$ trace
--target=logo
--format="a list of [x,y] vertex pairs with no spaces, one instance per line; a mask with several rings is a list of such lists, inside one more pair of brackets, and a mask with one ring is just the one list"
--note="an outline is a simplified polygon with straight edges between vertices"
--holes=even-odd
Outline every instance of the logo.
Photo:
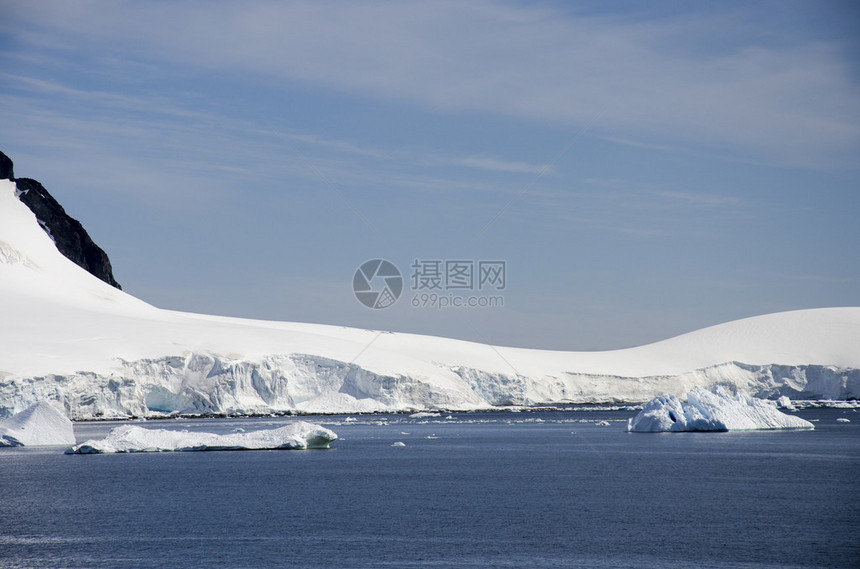
[[373,309],[384,309],[394,304],[401,294],[403,287],[403,279],[397,267],[388,261],[381,259],[374,259],[364,263],[356,270],[353,280],[353,290],[356,297],[363,305]]

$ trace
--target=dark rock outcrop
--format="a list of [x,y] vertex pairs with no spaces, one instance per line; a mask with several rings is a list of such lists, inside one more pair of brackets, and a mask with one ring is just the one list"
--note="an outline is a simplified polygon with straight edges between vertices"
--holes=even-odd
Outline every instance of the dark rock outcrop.
[[4,153],[0,152],[0,179],[9,179],[15,182],[18,190],[18,197],[35,215],[42,227],[54,242],[57,248],[63,255],[103,281],[119,289],[122,288],[113,277],[111,264],[107,255],[90,237],[79,221],[69,216],[61,206],[38,181],[27,178],[14,178],[13,163]]
[[0,179],[5,179],[14,180],[13,161],[0,151]]

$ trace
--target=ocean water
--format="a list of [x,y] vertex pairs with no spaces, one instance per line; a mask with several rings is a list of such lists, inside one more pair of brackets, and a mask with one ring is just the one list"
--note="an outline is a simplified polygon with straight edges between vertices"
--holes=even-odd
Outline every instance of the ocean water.
[[[860,412],[821,409],[798,412],[817,424],[814,432],[626,434],[627,411],[559,411],[455,414],[429,418],[388,415],[310,418],[341,436],[331,450],[178,453],[66,456],[61,449],[0,449],[0,567],[79,568],[130,567],[467,568],[502,567],[521,568],[860,567]],[[143,426],[229,432],[235,429],[270,428],[294,419],[150,421]],[[103,436],[115,423],[76,424],[77,440]]]

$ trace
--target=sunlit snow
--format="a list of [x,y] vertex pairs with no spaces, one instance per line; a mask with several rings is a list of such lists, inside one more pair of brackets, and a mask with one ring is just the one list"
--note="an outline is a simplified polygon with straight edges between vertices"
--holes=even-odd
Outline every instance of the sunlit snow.
[[733,395],[719,385],[712,391],[696,387],[689,391],[686,402],[682,402],[675,395],[665,394],[657,397],[645,404],[640,412],[628,421],[628,431],[635,432],[725,431],[738,430],[789,429],[814,429],[813,424],[801,418],[781,412],[770,402],[740,394]]
[[42,402],[33,405],[0,423],[0,446],[42,446],[75,444],[75,438],[71,421],[59,410],[49,403]]
[[149,429],[132,425],[123,425],[112,430],[104,439],[86,441],[69,449],[68,453],[85,454],[151,452],[201,451],[250,450],[317,449],[329,448],[330,444],[337,439],[337,435],[329,429],[307,422],[297,422],[280,428],[239,433],[221,434],[161,429]]

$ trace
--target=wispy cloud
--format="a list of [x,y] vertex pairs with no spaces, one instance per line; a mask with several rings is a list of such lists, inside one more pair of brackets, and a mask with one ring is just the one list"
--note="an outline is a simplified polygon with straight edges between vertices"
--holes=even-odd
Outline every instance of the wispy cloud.
[[161,96],[151,96],[147,97],[133,96],[115,92],[74,88],[56,81],[52,81],[26,76],[0,72],[0,78],[7,82],[7,90],[10,86],[25,92],[43,95],[59,95],[98,105],[103,111],[106,107],[134,111],[138,113],[145,113],[189,119],[211,119],[213,116],[179,106],[169,99]]
[[552,166],[531,164],[519,161],[509,161],[491,157],[475,155],[466,157],[454,158],[449,159],[448,162],[452,164],[485,170],[500,172],[504,172],[526,174],[548,174],[553,172]]
[[826,285],[845,285],[860,282],[860,278],[854,277],[845,277],[817,274],[794,274],[787,277],[793,280],[802,282],[815,283]]
[[[65,152],[79,155],[83,152],[113,163],[119,177],[125,176],[126,182],[114,187],[131,195],[154,196],[153,191],[142,192],[136,180],[154,181],[146,166],[135,168],[131,157],[116,156],[115,140],[135,141],[133,146],[151,148],[150,152],[162,151],[161,163],[187,183],[190,175],[201,180],[218,173],[271,182],[283,179],[285,175],[302,177],[334,187],[375,186],[435,194],[457,192],[514,194],[519,186],[517,180],[492,182],[445,175],[443,166],[462,166],[483,171],[532,175],[553,173],[553,167],[485,155],[449,156],[436,149],[386,149],[308,132],[282,129],[228,116],[203,107],[189,108],[189,102],[164,95],[128,95],[118,92],[73,87],[59,81],[0,72],[0,76],[17,95],[8,94],[0,102],[0,112],[7,117],[8,133],[15,132],[17,141],[66,147]],[[212,137],[213,126],[230,141],[228,147]],[[201,184],[184,183],[172,191],[190,192]],[[535,195],[545,195],[546,191],[536,190]]]
[[359,145],[351,142],[340,140],[334,140],[314,134],[284,132],[264,129],[257,129],[249,126],[252,130],[258,134],[292,142],[318,146],[333,150],[337,152],[379,159],[392,159],[391,153],[366,145]]
[[[87,192],[108,192],[156,209],[198,207],[193,204],[212,201],[200,199],[225,193],[241,179],[241,192],[248,182],[260,183],[270,188],[286,185],[334,194],[364,188],[401,195],[514,194],[517,182],[491,181],[454,176],[438,165],[456,164],[461,158],[446,157],[434,150],[384,149],[315,133],[291,131],[225,115],[208,108],[188,109],[187,102],[163,95],[134,95],[72,87],[62,82],[0,73],[17,92],[0,97],[0,114],[5,118],[0,143],[22,147],[52,148],[50,163],[41,165],[39,175],[49,181],[52,177],[93,178],[87,187]],[[534,168],[525,163],[484,157],[482,166],[505,172],[519,169],[530,175]],[[13,157],[26,162],[25,155]]]
[[[781,163],[806,166],[851,165],[860,142],[860,91],[851,62],[840,45],[808,42],[768,45],[758,39],[767,29],[756,30],[743,10],[728,15],[696,14],[664,21],[626,21],[603,16],[579,16],[550,7],[494,2],[351,3],[334,6],[328,2],[242,3],[189,1],[172,3],[103,2],[13,5],[14,18],[32,23],[24,39],[34,42],[46,36],[74,51],[78,42],[100,45],[133,58],[169,61],[238,73],[251,72],[440,109],[480,111],[572,125],[583,124],[598,111],[603,117],[593,130],[605,136],[660,148],[689,145],[745,153]],[[711,48],[717,33],[736,38],[730,49]]]
[[671,204],[698,207],[718,208],[722,207],[731,208],[743,205],[743,200],[736,196],[722,195],[700,190],[696,191],[670,191],[654,186],[619,178],[611,178],[605,179],[591,178],[584,181],[586,185],[606,190],[610,193],[599,193],[594,195],[612,198],[620,194],[625,196],[625,204],[632,207],[642,207],[643,203],[647,202],[648,207],[659,207],[663,205]]
[[743,202],[740,198],[733,196],[726,196],[703,193],[658,191],[654,193],[656,196],[670,200],[675,200],[692,205],[712,207],[737,206]]

